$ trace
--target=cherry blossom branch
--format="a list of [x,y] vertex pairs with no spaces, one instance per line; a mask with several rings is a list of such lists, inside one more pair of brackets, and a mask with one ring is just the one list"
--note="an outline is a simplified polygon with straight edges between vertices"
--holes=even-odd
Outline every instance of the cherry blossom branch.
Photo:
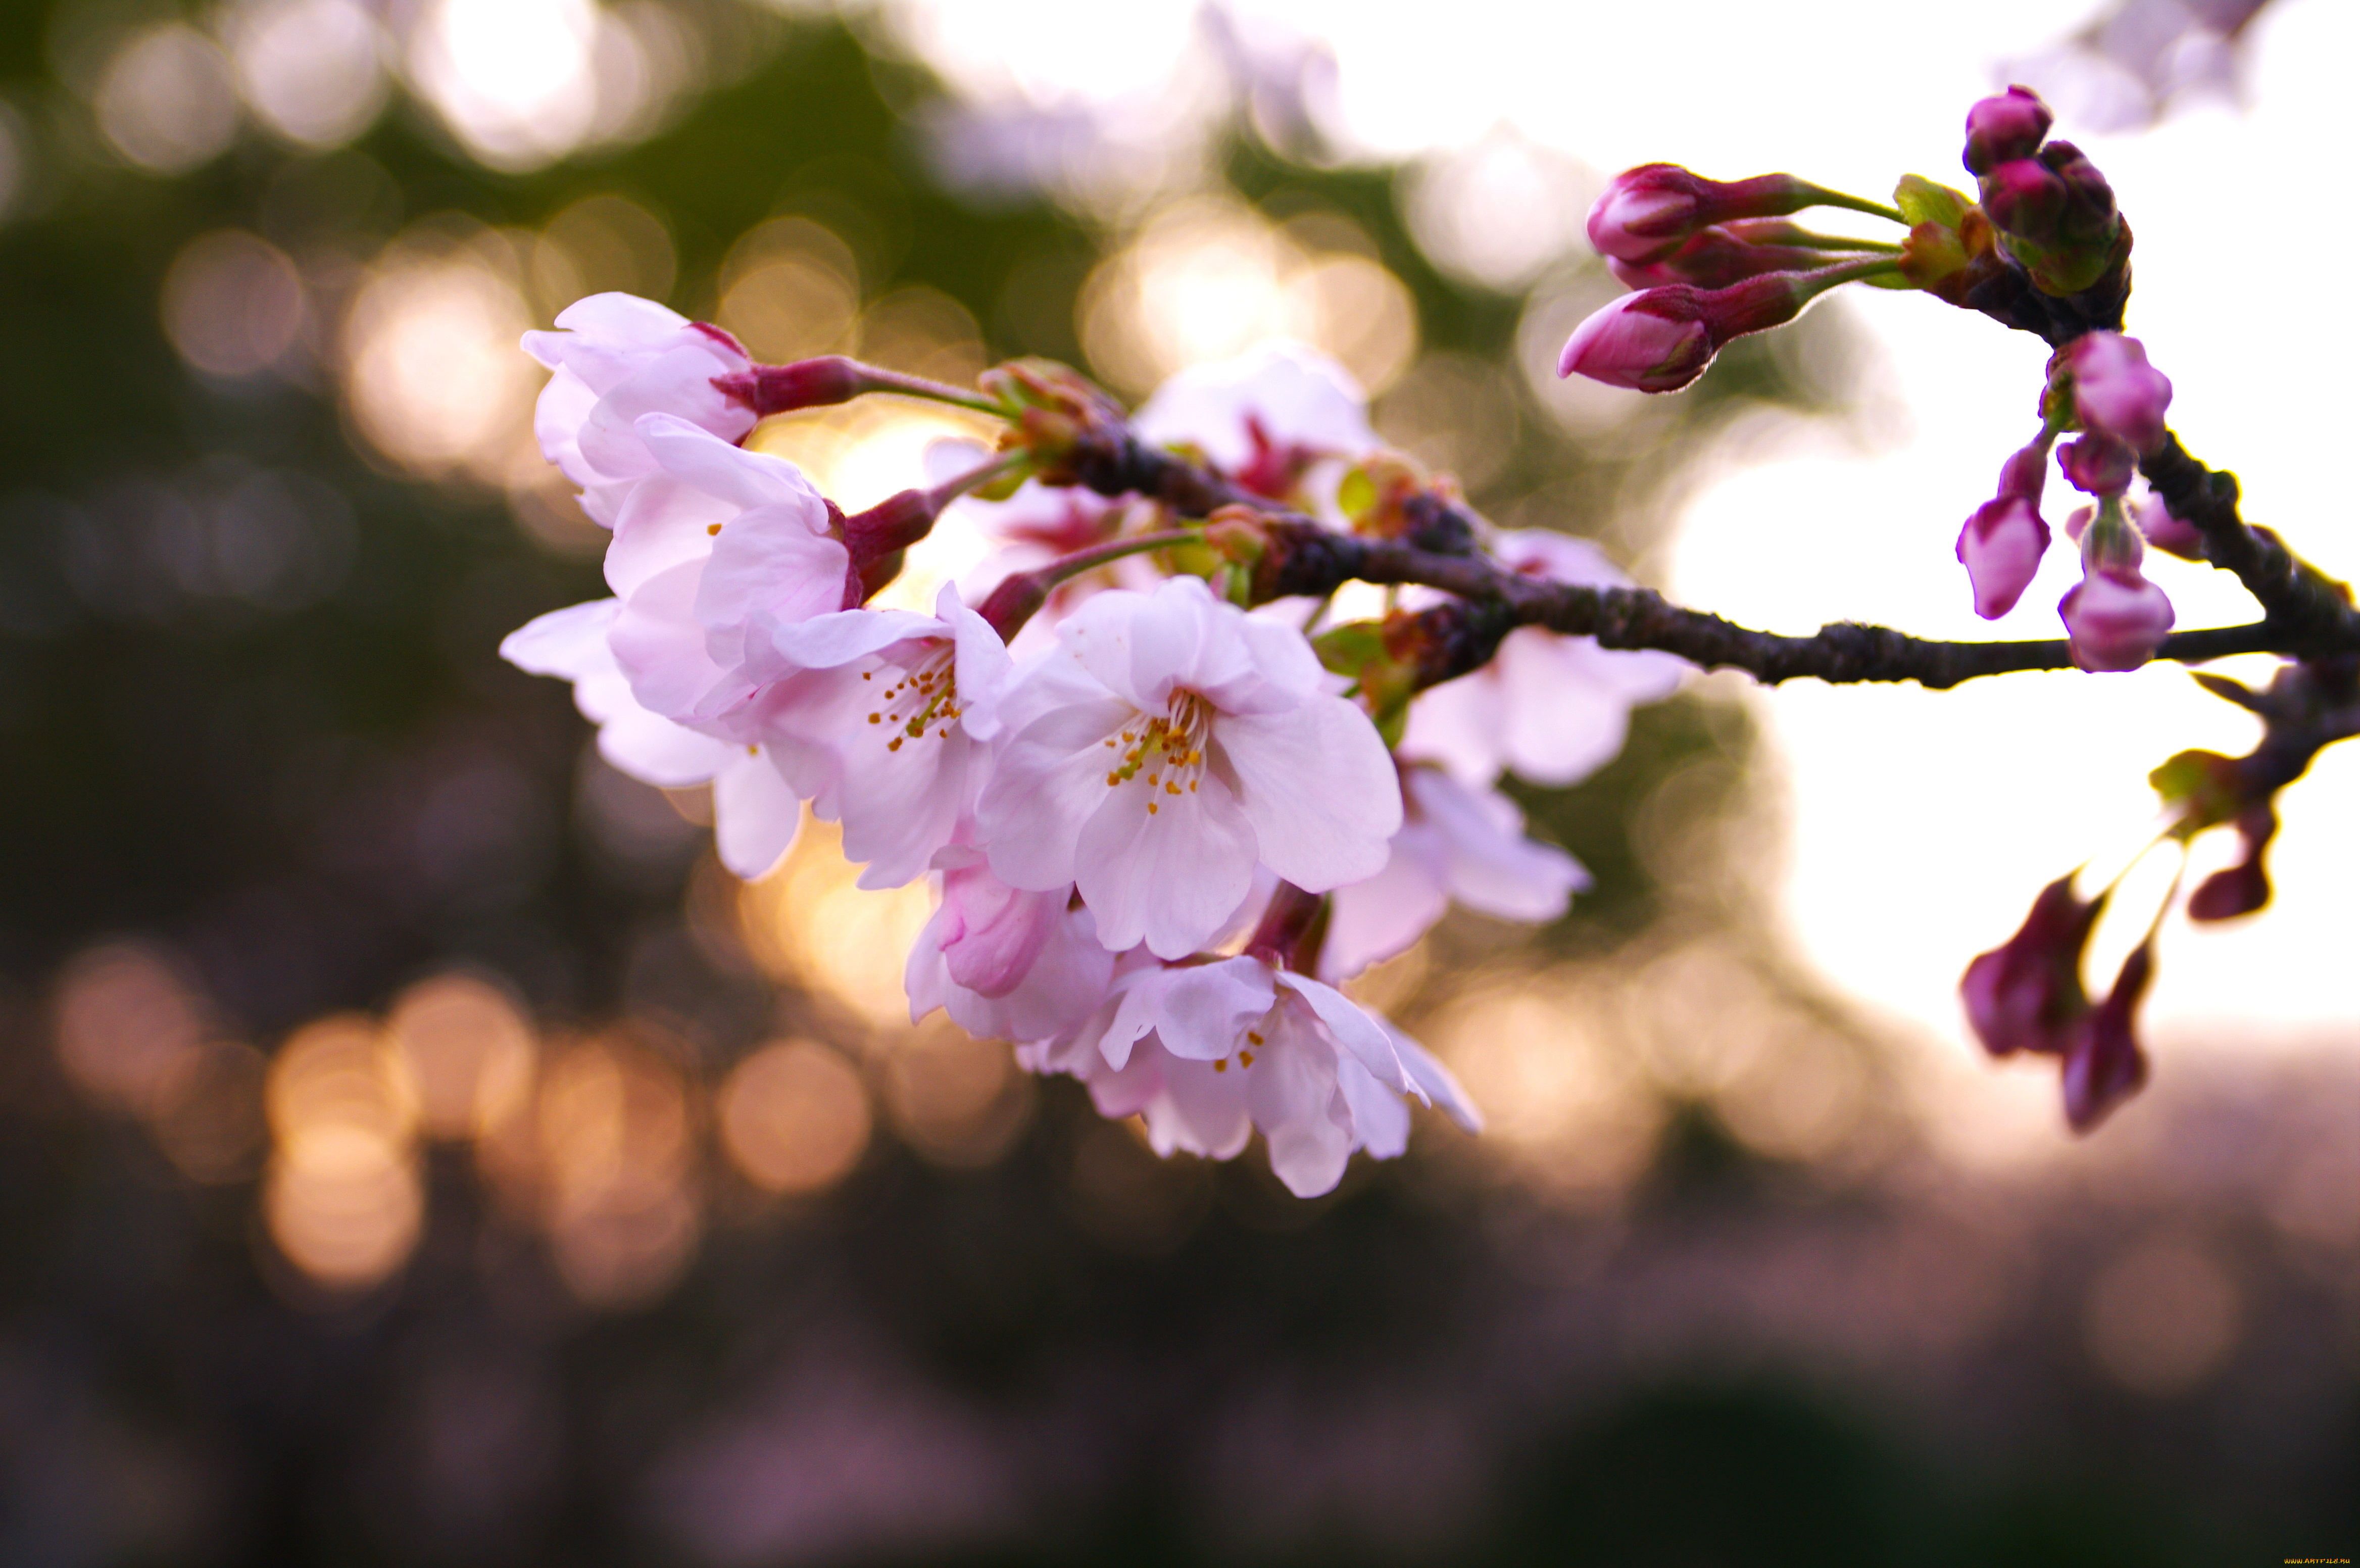
[[[1767,685],[1805,675],[1835,684],[1913,681],[1936,690],[1990,674],[2074,668],[2068,641],[1956,641],[1925,639],[1877,625],[1838,621],[1806,638],[1745,628],[1717,615],[1676,606],[1651,589],[1569,585],[1508,573],[1476,552],[1477,522],[1465,510],[1427,492],[1402,508],[1408,538],[1387,539],[1341,533],[1239,487],[1176,454],[1146,445],[1118,426],[1086,432],[1065,462],[1076,480],[1102,495],[1140,494],[1162,502],[1180,515],[1202,517],[1227,507],[1249,507],[1260,515],[1267,543],[1252,581],[1257,601],[1293,596],[1322,598],[1350,581],[1436,587],[1467,601],[1430,623],[1431,638],[1419,653],[1427,684],[1477,668],[1509,631],[1523,624],[1596,638],[1604,647],[1666,651],[1706,668],[1740,668]],[[2346,608],[2332,622],[2315,614],[2180,632],[2165,640],[2158,656],[2191,664],[2245,652],[2360,652],[2360,620]],[[2294,559],[2273,536],[2247,546],[2264,571],[2324,586],[2301,589],[2304,604],[2335,588],[2313,568],[2271,565]]]
[[2206,559],[2219,568],[2232,572],[2264,608],[2267,624],[2278,632],[2282,645],[2269,651],[2291,653],[2322,653],[2349,651],[2360,636],[2360,612],[2355,611],[2349,588],[2295,554],[2273,531],[2243,522],[2238,511],[2239,488],[2234,474],[2212,469],[2189,454],[2175,436],[2167,432],[2160,448],[2139,462],[2142,472],[2172,515],[2194,527],[2204,537]]

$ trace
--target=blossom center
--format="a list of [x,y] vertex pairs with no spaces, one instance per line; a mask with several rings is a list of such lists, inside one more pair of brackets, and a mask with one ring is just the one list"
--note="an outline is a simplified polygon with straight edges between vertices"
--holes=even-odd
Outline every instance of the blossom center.
[[1119,788],[1134,781],[1145,784],[1146,814],[1157,816],[1164,799],[1197,792],[1215,711],[1211,704],[1196,692],[1181,689],[1174,691],[1164,715],[1153,718],[1140,714],[1102,744],[1117,753],[1105,778],[1109,788]]
[[956,685],[955,647],[948,642],[930,643],[929,651],[913,664],[901,667],[889,663],[862,674],[864,683],[898,674],[899,678],[876,695],[876,706],[867,714],[867,723],[887,733],[886,751],[898,753],[907,740],[926,739],[931,729],[934,739],[947,740],[963,712]]

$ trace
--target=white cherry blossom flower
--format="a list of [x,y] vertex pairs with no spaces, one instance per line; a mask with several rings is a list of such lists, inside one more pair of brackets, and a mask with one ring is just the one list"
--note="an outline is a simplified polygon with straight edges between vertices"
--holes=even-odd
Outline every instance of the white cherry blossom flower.
[[742,450],[675,416],[650,413],[638,423],[639,437],[661,466],[631,488],[605,559],[607,580],[624,604],[610,637],[616,657],[642,705],[674,720],[738,740],[729,719],[763,686],[791,669],[773,646],[777,630],[844,608],[849,554],[831,533],[826,502],[793,465],[775,456]]
[[1344,367],[1304,345],[1278,342],[1236,358],[1182,370],[1166,380],[1132,416],[1131,427],[1141,440],[1155,444],[1194,445],[1223,470],[1250,483],[1259,468],[1275,460],[1296,464],[1325,456],[1359,457],[1382,444],[1368,421],[1365,394]]
[[977,817],[995,872],[1014,887],[1043,892],[1074,883],[1096,916],[1100,941],[1119,951],[1143,941],[1157,956],[1176,959],[1197,950],[1247,897],[1258,864],[1308,891],[1320,892],[1376,874],[1402,818],[1399,789],[1391,758],[1364,712],[1322,689],[1322,668],[1301,633],[1216,601],[1201,580],[1181,576],[1145,595],[1113,589],[1087,600],[1058,629],[1060,647],[1016,676],[991,723],[1004,737]]
[[[1399,753],[1404,760],[1435,762],[1472,789],[1489,786],[1504,767],[1535,783],[1565,786],[1584,778],[1620,752],[1627,734],[1629,707],[1669,696],[1692,666],[1672,655],[1652,651],[1608,651],[1589,637],[1568,637],[1533,626],[1511,631],[1491,661],[1480,669],[1423,693],[1412,702]],[[1544,529],[1502,532],[1490,546],[1499,563],[1519,573],[1564,583],[1627,587],[1631,581],[1590,543]]]
[[1142,1116],[1153,1146],[1163,1155],[1180,1149],[1215,1158],[1233,1157],[1257,1127],[1264,1134],[1273,1172],[1296,1196],[1310,1197],[1333,1190],[1356,1148],[1381,1158],[1397,1156],[1406,1147],[1410,1119],[1404,1095],[1440,1106],[1471,1132],[1480,1120],[1450,1073],[1415,1042],[1328,986],[1248,956],[1203,965],[1132,967],[1117,981],[1115,996],[1077,1030],[1020,1050],[1019,1060],[1032,1070],[1066,1072],[1086,1080],[1102,1114]]
[[598,727],[597,747],[607,762],[632,777],[665,788],[683,788],[710,782],[713,788],[716,850],[724,864],[741,877],[755,879],[769,872],[792,844],[801,820],[801,805],[763,749],[726,741],[683,728],[639,705],[611,652],[607,639],[620,607],[618,600],[607,598],[573,606],[538,618],[502,641],[501,656],[530,674],[557,676],[574,682],[575,706]]
[[1408,948],[1454,903],[1497,918],[1529,923],[1551,921],[1565,912],[1571,895],[1590,886],[1588,872],[1561,849],[1526,838],[1523,815],[1513,803],[1492,788],[1472,789],[1439,769],[1420,765],[1402,770],[1405,817],[1385,868],[1373,878],[1335,890],[1317,971],[1332,982]]
[[613,527],[632,484],[656,471],[659,465],[639,435],[637,422],[642,415],[660,411],[682,417],[727,442],[740,440],[757,422],[753,411],[713,387],[714,377],[747,371],[751,362],[742,347],[725,331],[688,320],[653,302],[621,293],[604,293],[579,300],[556,317],[557,331],[530,331],[523,336],[524,350],[554,372],[537,402],[534,430],[544,455],[583,488],[584,510],[603,526]]
[[903,611],[848,609],[772,629],[769,652],[785,673],[750,705],[752,731],[770,742],[785,774],[822,818],[841,822],[845,854],[868,864],[859,884],[872,889],[902,885],[921,875],[972,812],[990,761],[975,736],[970,709],[989,703],[1010,674],[1011,657],[995,631],[945,584],[934,618]]

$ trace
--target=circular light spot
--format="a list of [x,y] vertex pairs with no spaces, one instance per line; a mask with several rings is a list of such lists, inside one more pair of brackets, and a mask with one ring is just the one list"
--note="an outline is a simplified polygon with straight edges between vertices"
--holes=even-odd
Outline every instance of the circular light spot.
[[158,174],[177,174],[203,164],[225,149],[236,133],[238,114],[229,63],[213,43],[191,27],[176,23],[152,28],[131,38],[112,57],[99,82],[93,104],[101,131],[129,161]]
[[857,1070],[836,1051],[808,1041],[782,1041],[765,1046],[742,1060],[726,1080],[719,1096],[717,1117],[723,1145],[735,1166],[756,1186],[771,1192],[798,1193],[816,1190],[836,1182],[856,1164],[868,1142],[871,1121],[867,1094]]
[[304,283],[292,260],[268,241],[241,230],[219,230],[195,238],[180,251],[167,274],[161,297],[165,331],[184,361],[208,375],[228,378],[249,376],[278,362],[298,343],[307,314]]

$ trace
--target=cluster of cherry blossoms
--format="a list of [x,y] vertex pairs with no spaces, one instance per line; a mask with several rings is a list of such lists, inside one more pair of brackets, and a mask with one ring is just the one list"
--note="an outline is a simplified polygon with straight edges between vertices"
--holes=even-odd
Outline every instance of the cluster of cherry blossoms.
[[[1888,206],[1780,174],[1722,183],[1667,163],[1637,167],[1614,179],[1589,214],[1589,237],[1631,292],[1591,315],[1565,345],[1558,370],[1649,393],[1675,391],[1694,382],[1728,341],[1791,321],[1814,299],[1844,282],[1920,291],[2042,337],[2050,345],[2035,437],[2004,464],[1996,493],[1970,515],[1955,543],[1981,617],[1995,620],[2016,608],[2052,537],[2039,510],[2049,460],[2088,500],[2065,521],[2084,574],[2059,604],[2070,662],[2086,671],[2130,672],[2158,657],[2174,627],[2171,601],[2141,570],[2146,545],[2234,571],[2266,608],[2263,622],[2191,635],[2180,646],[2182,659],[2267,648],[2290,657],[2266,691],[2202,674],[2204,687],[2263,718],[2265,740],[2245,758],[2185,751],[2153,773],[2167,815],[2151,848],[2230,826],[2244,844],[2239,862],[2205,879],[2184,903],[2191,919],[2219,920],[2253,913],[2270,896],[2261,856],[2278,827],[2274,798],[2324,745],[2360,730],[2360,663],[2335,649],[2359,630],[2349,592],[2235,516],[2236,483],[2188,457],[2165,424],[2173,387],[2122,328],[2132,240],[2107,181],[2076,147],[2049,137],[2053,116],[2036,93],[2018,86],[1976,104],[1967,116],[1963,165],[1976,179],[1976,197],[1916,175],[1902,178]],[[2132,1022],[2154,972],[2157,928],[2179,897],[2179,879],[2107,992],[2093,1003],[2081,977],[2091,936],[2122,879],[2084,898],[2070,873],[2042,892],[2021,931],[1968,968],[1961,990],[1970,1024],[1994,1056],[2027,1051],[2060,1059],[2068,1122],[2085,1130],[2140,1087],[2147,1073]],[[1889,674],[1854,670],[1837,678],[1923,678],[1930,685],[2049,662],[2042,644],[2022,644],[2023,663],[1987,659],[2000,645],[1917,643],[1921,659]],[[1907,228],[1896,243],[1816,235],[1788,220],[1813,206],[1867,213]]]
[[[1438,1061],[1335,986],[1414,942],[1453,903],[1510,920],[1552,919],[1588,879],[1563,850],[1530,839],[1498,775],[1569,784],[1620,750],[1629,705],[1668,695],[1687,664],[1523,626],[1456,679],[1380,679],[1354,650],[1416,631],[1416,589],[1379,621],[1328,625],[1329,603],[1254,590],[1265,513],[1349,535],[1449,490],[1380,448],[1349,377],[1304,350],[1282,349],[1178,376],[1131,417],[1064,368],[1022,361],[988,374],[975,394],[833,358],[758,367],[727,334],[613,293],[580,301],[524,346],[553,372],[538,406],[539,440],[612,537],[604,563],[612,597],[547,614],[509,636],[501,652],[524,670],[567,679],[613,765],[660,786],[712,785],[718,855],[739,876],[760,876],[790,848],[804,810],[834,823],[870,889],[931,879],[939,902],[905,964],[912,1019],[939,1008],[975,1035],[1014,1041],[1024,1067],[1080,1078],[1107,1115],[1140,1115],[1154,1147],[1229,1158],[1260,1130],[1277,1176],[1298,1195],[1332,1190],[1356,1148],[1384,1158],[1406,1146],[1412,1101],[1437,1105],[1471,1130],[1478,1114]],[[1000,452],[849,517],[791,463],[745,444],[761,417],[880,390],[942,398],[1005,420]],[[871,606],[908,550],[956,505],[1003,546],[973,582],[942,586],[932,615]],[[1486,532],[1463,543],[1510,576],[1609,587],[1625,581],[1592,546],[1559,534]],[[1076,476],[1108,444],[1173,465],[1221,505],[1190,507]]]

